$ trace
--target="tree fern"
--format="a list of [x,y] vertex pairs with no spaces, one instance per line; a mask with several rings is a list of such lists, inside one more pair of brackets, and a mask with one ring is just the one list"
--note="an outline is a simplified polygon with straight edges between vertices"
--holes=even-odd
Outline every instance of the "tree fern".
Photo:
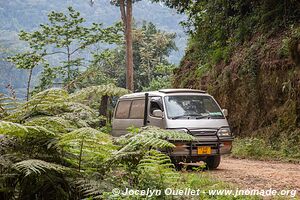
[[33,110],[38,107],[43,107],[43,105],[49,106],[50,105],[57,104],[61,104],[67,101],[69,95],[66,91],[62,89],[52,88],[38,93],[31,97],[29,101],[23,104],[22,109],[26,109]]
[[46,199],[73,199],[69,197],[74,191],[71,190],[70,185],[66,178],[71,175],[75,176],[75,172],[66,167],[53,163],[35,159],[29,159],[18,162],[13,165],[14,173],[19,175],[14,177],[13,182],[12,188],[14,188],[13,193],[15,197],[18,197],[18,199],[44,199],[46,196]]
[[19,106],[16,112],[13,113],[9,116],[4,119],[9,120],[16,122],[20,122],[26,119],[36,115],[46,115],[51,116],[64,112],[64,111],[68,106],[64,103],[66,102],[68,97],[68,93],[65,91],[61,89],[51,89],[44,91],[37,94],[31,97],[29,101]]
[[55,116],[60,117],[66,120],[67,120],[78,127],[79,128],[86,127],[95,126],[98,122],[99,121],[97,113],[92,109],[84,104],[72,102],[66,102],[65,104],[66,106],[65,111],[62,113]]
[[71,163],[76,166],[79,170],[86,169],[86,166],[89,166],[90,169],[101,167],[104,160],[110,156],[115,148],[112,142],[110,135],[101,132],[95,129],[89,128],[81,128],[68,133],[62,135],[59,140],[58,145],[62,147],[64,151],[68,152],[70,156],[66,159]]
[[0,119],[9,114],[9,113],[13,111],[17,108],[18,104],[16,99],[11,97],[9,97],[1,93],[0,94]]
[[68,92],[65,90],[58,88],[51,88],[38,93],[34,95],[30,98],[30,101],[28,101],[27,105],[34,104],[39,104],[42,102],[53,102],[53,101],[57,102],[61,102],[66,100],[69,96]]
[[82,89],[70,95],[70,99],[74,101],[82,103],[98,110],[100,110],[101,102],[103,97],[121,96],[130,92],[126,89],[118,87],[112,84],[107,84],[109,85],[104,85],[92,86],[85,88]]
[[31,118],[27,121],[24,124],[24,125],[29,126],[41,126],[52,132],[57,133],[66,133],[73,130],[77,128],[77,126],[68,120],[65,119],[61,117],[51,116],[44,116],[40,117],[37,117]]
[[179,178],[180,178],[179,174],[174,168],[174,166],[168,156],[156,150],[149,150],[144,156],[140,161],[140,162],[137,167],[139,176],[139,187],[143,188],[152,187],[150,188],[160,189],[164,189],[164,187],[171,187],[176,184]]
[[42,160],[30,159],[32,160],[25,160],[14,164],[13,167],[14,168],[25,175],[26,176],[28,176],[32,174],[36,174],[38,175],[44,173],[45,173],[48,171],[54,171],[60,173],[61,173],[67,170],[67,168],[57,164],[46,162]]
[[126,89],[118,87],[112,84],[109,84],[107,85],[92,86],[85,88],[81,89],[81,90],[70,95],[70,99],[76,99],[76,101],[81,101],[85,102],[90,100],[90,99],[95,97],[98,98],[105,95],[110,96],[121,96],[129,93],[130,92]]
[[132,151],[140,148],[145,149],[147,149],[151,147],[156,149],[160,149],[171,148],[176,147],[170,141],[176,140],[187,141],[191,141],[195,138],[193,136],[188,134],[184,132],[174,131],[161,129],[157,127],[149,126],[148,127],[144,127],[140,129],[140,130],[137,134],[133,134],[129,133],[129,134],[124,136],[119,139],[119,142],[124,145],[119,151],[118,153],[123,152]]
[[9,122],[0,120],[0,135],[7,135],[11,136],[24,137],[30,135],[32,136],[37,135],[55,135],[54,133],[50,131],[43,127],[39,126],[26,126],[16,123]]
[[111,191],[114,186],[108,181],[104,180],[98,181],[100,180],[96,180],[91,177],[88,178],[75,180],[77,181],[75,182],[76,186],[81,192],[85,198],[100,199],[104,199],[103,197],[103,193],[107,191]]
[[97,118],[97,113],[92,109],[84,104],[72,102],[59,102],[55,103],[55,102],[48,101],[40,104],[32,105],[27,107],[27,104],[22,106],[18,111],[11,114],[4,119],[15,122],[22,122],[30,120],[34,117],[47,116],[53,116],[60,117],[66,120],[70,120],[73,123],[78,124],[79,127],[84,127],[89,126],[88,122],[93,123]]

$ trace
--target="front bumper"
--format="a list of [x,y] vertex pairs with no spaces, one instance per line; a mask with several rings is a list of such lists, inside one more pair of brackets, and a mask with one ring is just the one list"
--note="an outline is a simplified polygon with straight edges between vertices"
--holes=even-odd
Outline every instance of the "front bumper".
[[[168,153],[172,157],[206,157],[210,156],[227,154],[231,153],[233,137],[228,137],[230,136],[224,137],[208,136],[204,136],[202,137],[196,137],[195,141],[190,142],[178,141],[171,141],[176,147],[172,149],[173,150]],[[201,153],[200,155],[198,152],[198,148],[200,147],[210,147],[211,151],[209,154]]]

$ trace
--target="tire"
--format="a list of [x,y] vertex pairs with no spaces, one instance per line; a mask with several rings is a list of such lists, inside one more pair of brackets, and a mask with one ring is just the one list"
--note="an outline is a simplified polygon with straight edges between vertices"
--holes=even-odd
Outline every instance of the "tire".
[[178,171],[181,171],[183,167],[183,165],[177,163],[173,165],[176,167],[174,168]]
[[213,170],[217,168],[219,165],[221,160],[221,156],[219,155],[214,155],[216,156],[211,156],[207,158],[205,162],[206,162],[207,166],[207,167],[209,170]]

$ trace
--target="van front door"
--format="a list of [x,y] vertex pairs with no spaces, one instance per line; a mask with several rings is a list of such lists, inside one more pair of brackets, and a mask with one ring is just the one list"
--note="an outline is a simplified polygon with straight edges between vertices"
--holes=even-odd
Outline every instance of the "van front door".
[[153,115],[153,111],[155,110],[159,110],[164,111],[162,100],[162,98],[160,97],[149,97],[148,110],[148,116],[147,125],[156,126],[161,128],[165,128],[165,126],[164,119],[158,117],[154,117]]

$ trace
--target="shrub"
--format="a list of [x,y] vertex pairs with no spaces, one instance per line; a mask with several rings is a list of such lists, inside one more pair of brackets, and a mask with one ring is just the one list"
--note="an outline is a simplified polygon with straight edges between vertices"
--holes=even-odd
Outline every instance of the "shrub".
[[272,148],[268,145],[266,143],[263,139],[253,138],[246,138],[242,139],[236,138],[234,142],[232,153],[233,156],[244,158],[263,159],[265,159],[274,156],[274,154],[276,154]]

